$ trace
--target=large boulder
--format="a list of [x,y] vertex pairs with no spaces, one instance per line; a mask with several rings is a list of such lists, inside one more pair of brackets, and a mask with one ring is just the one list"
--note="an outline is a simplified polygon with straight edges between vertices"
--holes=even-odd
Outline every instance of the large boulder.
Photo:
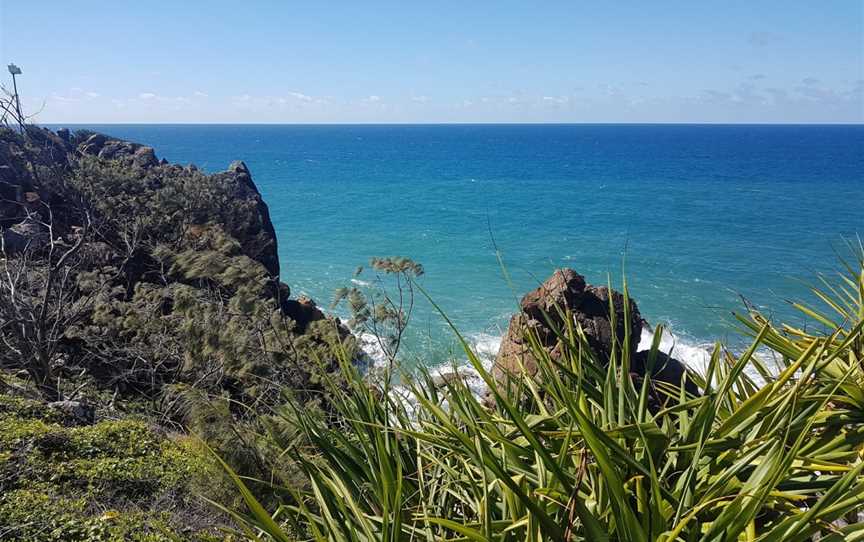
[[[631,351],[635,352],[641,335],[642,319],[635,301],[630,300],[630,320],[625,322],[624,295],[606,288],[588,285],[583,277],[571,269],[558,269],[541,286],[525,295],[520,304],[521,310],[511,319],[508,331],[501,344],[492,373],[501,381],[506,380],[508,374],[519,374],[523,365],[529,376],[536,377],[538,370],[537,361],[531,349],[528,333],[534,334],[541,346],[547,350],[555,360],[560,356],[560,347],[556,331],[566,330],[565,316],[569,313],[575,324],[581,326],[594,353],[601,363],[607,362],[612,350],[613,336],[617,338],[618,344],[624,344],[628,325]],[[615,313],[616,324],[614,332],[610,315],[610,297]]]
[[[558,269],[541,286],[525,295],[520,303],[520,310],[511,320],[507,333],[502,342],[493,369],[493,374],[502,384],[523,371],[530,377],[539,379],[538,364],[528,336],[533,335],[553,360],[560,358],[563,349],[556,333],[567,329],[565,318],[569,316],[575,326],[580,326],[598,363],[608,365],[614,340],[619,346],[629,339],[631,377],[638,386],[646,374],[650,373],[653,383],[649,394],[650,406],[655,411],[670,399],[672,388],[657,383],[664,383],[679,387],[683,384],[688,394],[695,396],[699,394],[698,388],[687,376],[687,367],[679,361],[659,351],[652,358],[649,351],[637,352],[643,323],[636,301],[629,299],[629,319],[625,317],[625,298],[621,293],[602,286],[589,286],[583,277],[571,269]],[[614,327],[611,316],[614,312]]]

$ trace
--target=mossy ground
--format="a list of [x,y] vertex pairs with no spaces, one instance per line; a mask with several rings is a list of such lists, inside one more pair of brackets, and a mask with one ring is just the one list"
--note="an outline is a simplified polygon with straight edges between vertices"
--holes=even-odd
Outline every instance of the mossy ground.
[[61,415],[40,402],[0,394],[0,540],[55,541],[101,541],[222,540],[229,539],[217,527],[226,521],[198,497],[206,482],[208,496],[215,497],[222,474],[206,450],[190,437],[164,435],[153,429],[146,421],[133,419],[104,420],[90,426],[66,427]]

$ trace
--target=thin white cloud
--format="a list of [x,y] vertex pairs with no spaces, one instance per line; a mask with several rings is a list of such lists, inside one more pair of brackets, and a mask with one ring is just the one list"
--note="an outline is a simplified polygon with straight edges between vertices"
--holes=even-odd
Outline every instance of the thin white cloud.
[[158,96],[154,93],[150,92],[143,92],[138,95],[139,98],[143,100],[152,100],[156,98]]
[[307,102],[311,102],[315,100],[312,96],[307,95],[300,92],[293,91],[288,93],[289,96],[301,101]]
[[58,92],[53,92],[50,96],[49,100],[60,103],[67,103],[91,101],[101,97],[100,93],[93,91],[86,91],[79,87],[72,87],[67,91],[62,93]]
[[195,90],[193,94],[194,97],[205,98],[209,97],[209,94],[199,90]]
[[542,101],[548,104],[555,104],[559,105],[566,104],[570,99],[566,96],[543,96]]

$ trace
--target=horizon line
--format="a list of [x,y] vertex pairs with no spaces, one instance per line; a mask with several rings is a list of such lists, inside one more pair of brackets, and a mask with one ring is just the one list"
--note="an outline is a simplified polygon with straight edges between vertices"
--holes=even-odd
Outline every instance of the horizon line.
[[864,126],[864,121],[850,122],[693,122],[581,122],[133,122],[118,122],[90,121],[62,122],[51,121],[33,124],[37,126],[85,126],[89,125],[118,126],[461,126],[595,126],[663,126],[682,126],[686,125],[697,126]]

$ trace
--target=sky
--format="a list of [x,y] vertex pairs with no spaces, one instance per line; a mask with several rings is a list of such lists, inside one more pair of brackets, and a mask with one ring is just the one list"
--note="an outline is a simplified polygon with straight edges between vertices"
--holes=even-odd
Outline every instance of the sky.
[[0,0],[0,62],[20,65],[19,87],[25,108],[41,123],[376,123],[559,122],[864,123],[864,0],[708,2],[687,1],[401,2],[180,1]]

